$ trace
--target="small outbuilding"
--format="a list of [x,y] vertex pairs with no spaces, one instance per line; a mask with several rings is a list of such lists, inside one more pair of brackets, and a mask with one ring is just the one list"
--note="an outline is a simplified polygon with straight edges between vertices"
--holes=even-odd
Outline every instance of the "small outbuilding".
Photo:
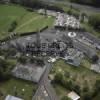
[[13,96],[9,95],[7,96],[6,96],[5,100],[23,100],[23,99]]
[[69,93],[68,96],[71,100],[79,100],[80,98],[80,96],[76,93],[73,91]]

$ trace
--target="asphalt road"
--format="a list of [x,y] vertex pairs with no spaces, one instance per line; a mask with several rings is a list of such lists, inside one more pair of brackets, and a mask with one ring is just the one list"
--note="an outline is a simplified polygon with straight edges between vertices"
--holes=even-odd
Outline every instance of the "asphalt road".
[[48,75],[52,67],[52,64],[45,62],[46,66],[47,66],[46,70],[41,79],[38,85],[39,85],[39,86],[33,98],[33,100],[59,100],[59,99],[56,94],[48,79]]

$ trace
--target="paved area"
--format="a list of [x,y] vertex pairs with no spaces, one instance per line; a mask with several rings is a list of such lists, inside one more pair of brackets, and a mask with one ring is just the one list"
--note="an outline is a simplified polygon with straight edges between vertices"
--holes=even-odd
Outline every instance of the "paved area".
[[23,24],[16,28],[16,30],[19,30],[25,26],[31,23],[32,22],[33,22],[38,19],[42,17],[41,16],[37,16],[27,21]]
[[48,75],[52,67],[53,66],[49,63],[45,62],[47,67],[45,72],[39,83],[39,87],[36,92],[33,98],[33,100],[40,100],[40,98],[43,98],[41,100],[59,100],[59,99],[56,94],[53,88],[49,82],[48,79]]

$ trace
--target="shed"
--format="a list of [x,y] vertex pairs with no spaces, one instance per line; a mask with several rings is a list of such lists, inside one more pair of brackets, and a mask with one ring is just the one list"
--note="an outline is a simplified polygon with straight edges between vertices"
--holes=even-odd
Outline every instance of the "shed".
[[68,96],[71,100],[79,100],[80,98],[80,96],[76,93],[73,91],[69,93]]
[[7,96],[6,96],[5,100],[23,100],[23,99],[13,96],[9,95]]

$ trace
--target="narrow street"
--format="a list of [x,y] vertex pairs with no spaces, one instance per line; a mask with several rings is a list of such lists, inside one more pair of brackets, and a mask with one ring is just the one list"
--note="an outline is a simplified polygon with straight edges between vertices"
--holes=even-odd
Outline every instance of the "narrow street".
[[47,66],[46,70],[41,79],[38,85],[39,85],[39,86],[33,98],[33,100],[59,100],[55,92],[48,79],[48,76],[50,71],[52,67],[52,64],[51,64],[47,62],[45,62],[46,66]]

